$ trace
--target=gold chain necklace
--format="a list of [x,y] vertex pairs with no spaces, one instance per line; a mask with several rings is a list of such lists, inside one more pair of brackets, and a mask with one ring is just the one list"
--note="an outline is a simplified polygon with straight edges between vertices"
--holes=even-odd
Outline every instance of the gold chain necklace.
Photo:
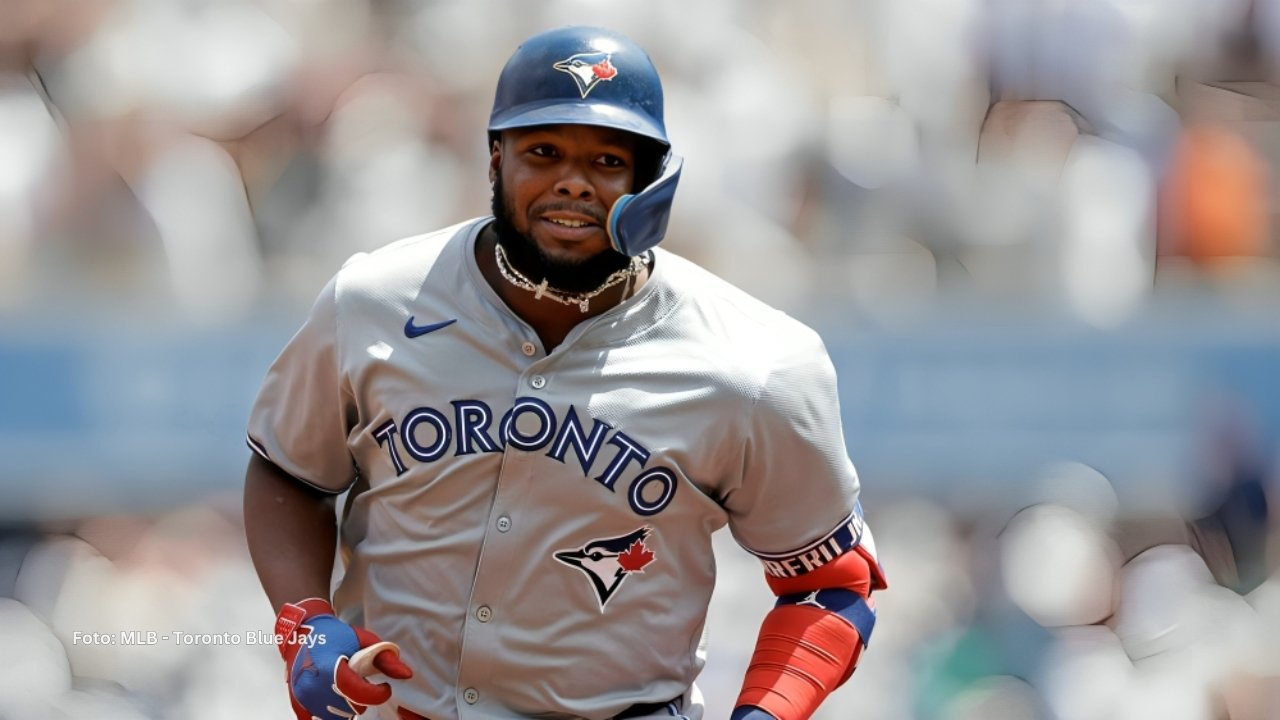
[[559,303],[567,305],[577,305],[582,313],[587,313],[592,299],[611,288],[638,275],[649,262],[647,256],[632,258],[628,266],[611,274],[600,286],[587,292],[573,293],[550,287],[546,279],[539,283],[535,283],[517,270],[510,262],[503,247],[495,242],[495,256],[498,268],[504,279],[518,288],[534,293],[535,299],[546,297]]

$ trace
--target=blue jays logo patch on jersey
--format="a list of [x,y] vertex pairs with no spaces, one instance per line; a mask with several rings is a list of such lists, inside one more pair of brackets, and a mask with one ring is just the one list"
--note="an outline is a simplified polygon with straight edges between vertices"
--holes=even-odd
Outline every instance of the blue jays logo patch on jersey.
[[577,84],[581,97],[585,99],[588,95],[600,82],[612,80],[618,73],[617,69],[611,62],[611,53],[602,52],[576,54],[558,62],[553,65],[555,69],[569,74]]
[[645,542],[651,535],[652,529],[646,526],[625,535],[590,540],[578,548],[556,551],[553,556],[557,561],[581,571],[587,576],[599,602],[601,612],[629,574],[644,573],[644,568],[655,560],[655,555]]

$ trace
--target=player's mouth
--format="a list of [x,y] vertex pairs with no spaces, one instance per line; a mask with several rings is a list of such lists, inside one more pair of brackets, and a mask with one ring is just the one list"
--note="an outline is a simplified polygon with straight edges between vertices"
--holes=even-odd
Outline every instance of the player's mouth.
[[556,240],[569,241],[581,241],[594,237],[601,229],[600,223],[590,216],[577,213],[566,213],[559,212],[542,215],[539,219],[544,228],[546,233]]

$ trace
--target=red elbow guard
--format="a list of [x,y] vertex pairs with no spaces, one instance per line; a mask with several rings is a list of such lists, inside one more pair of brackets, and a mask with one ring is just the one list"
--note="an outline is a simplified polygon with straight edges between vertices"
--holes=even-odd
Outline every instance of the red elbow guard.
[[762,708],[780,720],[803,720],[810,717],[826,697],[852,674],[863,649],[862,639],[854,625],[839,615],[819,607],[793,604],[778,606],[766,616],[736,706],[751,705]]
[[737,705],[751,705],[762,708],[780,720],[803,720],[810,717],[827,696],[851,676],[874,628],[875,612],[870,592],[887,586],[878,565],[864,548],[858,547],[821,567],[796,577],[767,577],[769,586],[780,598],[778,604],[765,618]]

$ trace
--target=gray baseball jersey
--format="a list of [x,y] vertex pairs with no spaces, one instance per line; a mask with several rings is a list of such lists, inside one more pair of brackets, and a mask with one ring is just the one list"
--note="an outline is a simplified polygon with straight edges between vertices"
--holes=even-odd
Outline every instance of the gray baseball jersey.
[[327,284],[305,323],[269,370],[252,412],[248,439],[254,450],[301,481],[333,494],[349,491],[340,535],[347,566],[334,595],[342,616],[400,644],[416,675],[395,685],[394,701],[430,718],[610,717],[635,704],[675,699],[688,718],[702,715],[692,684],[703,665],[703,626],[716,575],[710,535],[727,523],[738,542],[764,560],[766,572],[785,577],[817,567],[859,542],[870,544],[857,505],[858,481],[843,442],[832,363],[816,333],[676,255],[657,249],[652,276],[635,296],[578,326],[550,353],[482,278],[473,251],[485,217],[353,257]]

